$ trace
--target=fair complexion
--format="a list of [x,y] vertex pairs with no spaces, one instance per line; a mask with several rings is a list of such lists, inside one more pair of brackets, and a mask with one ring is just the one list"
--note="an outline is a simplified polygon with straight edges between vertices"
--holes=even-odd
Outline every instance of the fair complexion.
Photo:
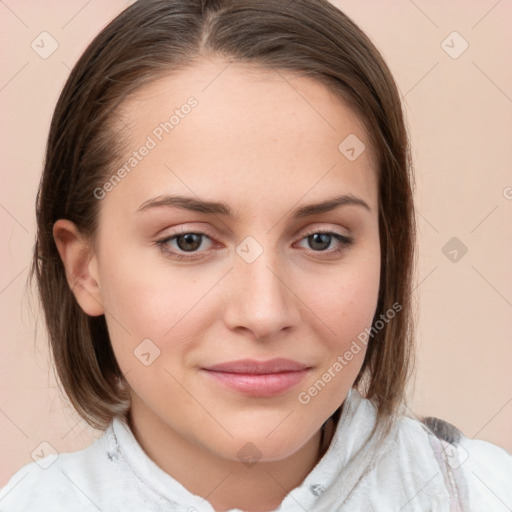
[[[53,233],[79,306],[89,315],[105,315],[114,353],[131,389],[132,403],[129,419],[134,435],[152,460],[194,494],[205,497],[218,510],[268,511],[276,508],[288,492],[299,485],[319,461],[320,426],[342,405],[363,363],[365,347],[306,405],[297,398],[324,375],[362,330],[371,325],[377,304],[380,270],[377,178],[369,141],[360,119],[341,100],[316,81],[287,72],[263,71],[257,67],[211,58],[144,87],[124,104],[120,115],[128,127],[122,133],[128,149],[123,162],[151,136],[157,143],[127,176],[101,199],[98,230],[92,245],[69,220],[56,221]],[[309,367],[298,384],[271,396],[254,396],[235,390],[212,378],[205,366],[241,359],[267,360],[278,357],[299,361]],[[193,211],[173,205],[141,206],[168,194],[225,203],[234,216]],[[199,102],[160,142],[153,134],[153,130],[192,96]],[[296,218],[296,209],[344,195],[361,200]],[[366,149],[354,162],[346,158],[337,147],[351,133],[366,144]],[[134,355],[142,341],[148,338],[161,354],[147,366]],[[258,460],[254,466],[242,463],[237,452],[246,447]],[[353,240],[347,246],[332,233]],[[259,254],[252,262],[241,256]],[[203,234],[179,237],[179,232]],[[178,259],[170,250],[190,259]]]

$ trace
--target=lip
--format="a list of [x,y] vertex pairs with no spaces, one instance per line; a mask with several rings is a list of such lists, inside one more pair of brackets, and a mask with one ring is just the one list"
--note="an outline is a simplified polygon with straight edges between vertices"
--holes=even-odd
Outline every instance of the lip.
[[307,369],[307,365],[293,360],[282,358],[275,358],[267,361],[259,361],[251,359],[245,359],[227,362],[218,364],[205,368],[206,370],[231,373],[258,374],[265,374],[286,372],[299,371]]
[[311,369],[307,365],[288,359],[276,358],[271,360],[261,361],[246,359],[217,364],[203,369],[206,374],[220,384],[241,393],[252,396],[267,397],[273,396],[283,393],[301,382]]

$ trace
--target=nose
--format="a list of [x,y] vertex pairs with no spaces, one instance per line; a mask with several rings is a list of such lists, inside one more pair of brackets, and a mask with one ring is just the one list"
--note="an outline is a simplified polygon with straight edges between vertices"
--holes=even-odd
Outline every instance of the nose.
[[278,263],[269,250],[265,250],[256,260],[250,263],[238,258],[233,269],[230,273],[230,285],[231,289],[228,293],[229,298],[225,310],[225,322],[230,329],[240,331],[245,330],[249,331],[258,339],[267,339],[277,336],[281,331],[290,330],[299,324],[300,318],[300,311],[298,307],[300,300],[293,291],[293,285],[290,272],[283,269],[284,265]]

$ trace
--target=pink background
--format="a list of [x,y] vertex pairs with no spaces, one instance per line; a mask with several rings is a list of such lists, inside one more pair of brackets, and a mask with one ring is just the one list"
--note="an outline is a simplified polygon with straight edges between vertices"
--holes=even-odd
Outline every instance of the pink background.
[[[381,51],[395,76],[404,99],[416,167],[419,252],[415,294],[418,305],[418,357],[415,386],[410,388],[411,408],[418,415],[438,416],[455,424],[469,436],[491,441],[512,452],[512,347],[511,338],[512,316],[512,212],[512,67],[509,60],[512,53],[512,2],[500,1],[457,2],[406,0],[357,2],[338,0],[333,2],[355,20]],[[129,4],[125,1],[74,0],[37,2],[22,0],[0,2],[1,27],[0,105],[3,113],[0,159],[0,233],[2,241],[0,253],[0,418],[1,452],[0,487],[20,466],[29,463],[43,441],[59,452],[75,451],[88,445],[100,434],[80,419],[57,388],[48,356],[39,307],[24,288],[35,234],[34,200],[41,171],[45,142],[53,107],[71,68],[88,43],[108,21]],[[45,60],[30,47],[44,30],[58,42],[58,49]],[[468,252],[455,264],[441,251],[450,238],[457,237],[468,247]],[[456,30],[470,46],[456,59],[443,50],[449,44],[452,53],[461,50],[464,40],[447,36]]]

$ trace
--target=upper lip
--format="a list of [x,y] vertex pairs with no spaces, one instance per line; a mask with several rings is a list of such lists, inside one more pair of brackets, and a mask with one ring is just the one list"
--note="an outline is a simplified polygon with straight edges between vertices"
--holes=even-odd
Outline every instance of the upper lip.
[[230,373],[251,374],[266,374],[297,371],[301,371],[310,368],[308,365],[292,360],[283,358],[277,358],[265,361],[260,361],[249,359],[245,359],[221,363],[205,368],[206,370]]

